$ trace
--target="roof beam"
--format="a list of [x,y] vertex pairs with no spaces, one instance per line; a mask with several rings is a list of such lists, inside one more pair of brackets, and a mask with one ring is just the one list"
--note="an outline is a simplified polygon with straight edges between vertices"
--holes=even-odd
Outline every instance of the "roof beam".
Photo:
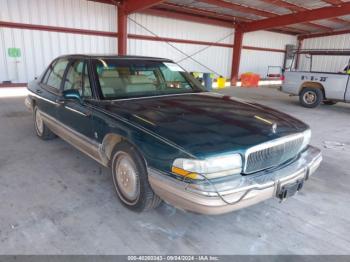
[[350,29],[346,29],[344,30],[338,30],[330,32],[320,33],[309,34],[301,35],[297,38],[300,39],[305,39],[312,38],[323,37],[337,35],[346,34],[350,34]]
[[142,10],[141,13],[168,18],[180,19],[181,20],[196,22],[206,24],[220,26],[230,28],[234,28],[235,26],[234,22],[227,21],[223,20],[208,18],[191,14],[182,13],[174,11],[170,11],[159,9],[151,8],[153,9]]
[[332,5],[335,6],[341,5],[343,2],[339,0],[322,0],[322,1]]
[[[221,0],[200,0],[198,1],[203,2],[209,4],[218,6],[224,8],[230,9],[236,11],[253,14],[259,16],[271,18],[279,16],[278,14],[258,9],[250,7],[244,6]],[[311,23],[306,22],[305,24],[319,29],[327,31],[331,30],[333,29],[319,24]],[[295,5],[289,3],[277,0],[267,0],[264,2],[267,2],[273,4],[277,2],[278,4],[283,5],[285,5],[281,7],[287,8],[286,6],[290,7]],[[306,8],[304,11],[307,10]]]
[[171,11],[177,11],[186,13],[190,14],[194,14],[214,18],[225,19],[223,20],[242,22],[248,22],[253,20],[249,19],[248,19],[244,17],[239,17],[223,14],[216,12],[206,10],[187,6],[179,5],[171,3],[163,3],[159,5],[158,4],[157,8],[163,8],[167,9]]
[[244,24],[244,31],[247,32],[260,30],[264,30],[276,27],[284,26],[294,24],[307,22],[317,20],[332,18],[339,16],[346,15],[350,13],[350,2],[342,4],[338,6],[325,7],[291,14],[278,16],[277,17],[269,18]]
[[[222,21],[228,22],[234,24],[242,22],[249,22],[254,21],[247,18],[228,15],[196,8],[185,6],[181,6],[176,4],[170,3],[162,3],[156,7],[145,11],[143,13],[151,12],[158,12],[152,10],[158,10],[159,13],[161,11],[170,13],[160,13],[162,17],[180,18],[178,17],[174,17],[174,11],[181,14],[188,14],[192,15],[194,14],[200,16],[204,18],[212,18],[216,20],[220,21],[220,26]],[[311,32],[305,30],[289,27],[282,28],[274,30],[280,33],[286,33],[295,35],[296,34],[308,34]],[[188,17],[182,17],[185,19],[179,18],[183,20],[188,20]],[[157,15],[156,13],[153,15]],[[204,21],[204,23],[208,23]]]
[[221,0],[197,0],[200,2],[206,3],[212,5],[237,11],[244,13],[248,13],[253,14],[264,17],[272,17],[276,16],[276,14],[266,11],[249,7]]
[[291,10],[292,11],[297,12],[304,11],[308,10],[308,9],[291,3],[283,1],[284,0],[260,0],[266,3],[280,7]]
[[[261,1],[290,10],[294,12],[299,12],[306,11],[311,10],[304,7],[300,6],[299,6],[295,4],[283,1],[284,0],[261,0]],[[347,25],[350,24],[350,21],[338,18],[331,18],[330,20],[334,22]],[[314,26],[319,26],[318,24],[310,23],[308,24]]]
[[124,0],[125,9],[125,13],[128,14],[139,12],[161,3],[165,1],[166,0],[141,0],[143,1],[137,0],[126,0],[125,2]]
[[[164,3],[162,4],[157,6],[157,8],[166,8],[171,11],[173,10],[176,11],[183,12],[191,14],[195,14],[209,17],[213,18],[217,18],[235,22],[239,23],[242,22],[250,22],[255,20],[253,20],[245,17],[228,15],[206,10],[187,6],[179,5],[171,3]],[[294,35],[301,34],[310,34],[310,31],[300,29],[291,27],[284,27],[282,28],[277,28],[271,31],[273,31],[279,33]]]

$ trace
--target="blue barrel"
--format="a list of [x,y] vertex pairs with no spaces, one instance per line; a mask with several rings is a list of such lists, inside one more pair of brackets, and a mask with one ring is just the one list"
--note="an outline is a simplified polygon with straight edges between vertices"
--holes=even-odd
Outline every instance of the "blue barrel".
[[209,73],[203,73],[203,77],[204,85],[207,91],[211,91],[212,89],[212,81],[211,74]]

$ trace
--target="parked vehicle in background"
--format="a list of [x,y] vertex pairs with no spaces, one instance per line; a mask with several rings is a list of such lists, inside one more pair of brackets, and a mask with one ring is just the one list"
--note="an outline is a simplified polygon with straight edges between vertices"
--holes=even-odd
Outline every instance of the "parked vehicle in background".
[[[295,52],[294,57],[290,67],[284,71],[284,80],[280,90],[291,95],[299,96],[299,100],[301,105],[308,108],[312,108],[316,107],[322,102],[327,105],[333,105],[339,102],[350,102],[350,83],[349,79],[350,77],[349,71],[350,59],[349,61],[350,54],[350,50],[300,50]],[[323,72],[314,70],[314,61],[316,56],[339,57],[345,57],[346,65],[343,64],[339,65],[338,72]],[[308,70],[299,70],[300,56],[305,55],[304,60],[309,62]]]
[[322,160],[320,150],[310,145],[311,132],[308,125],[288,115],[264,106],[235,99],[231,97],[205,91],[201,85],[178,65],[168,59],[123,56],[97,56],[71,55],[57,58],[50,65],[41,77],[29,84],[29,94],[25,101],[26,106],[33,112],[34,125],[37,136],[44,140],[52,139],[57,135],[103,165],[111,169],[113,181],[118,197],[125,206],[136,211],[142,211],[156,207],[163,200],[179,208],[206,214],[220,214],[249,206],[270,198],[275,197],[281,200],[294,195],[317,169]]

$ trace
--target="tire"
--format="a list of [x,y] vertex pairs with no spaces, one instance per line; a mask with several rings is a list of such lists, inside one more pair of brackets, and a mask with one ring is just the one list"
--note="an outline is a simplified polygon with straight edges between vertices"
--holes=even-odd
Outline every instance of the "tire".
[[307,108],[314,108],[318,106],[323,100],[323,93],[321,89],[316,88],[306,87],[301,92],[299,96],[299,101],[301,105]]
[[148,181],[148,175],[145,163],[143,159],[135,147],[126,142],[122,142],[117,145],[113,151],[113,156],[111,165],[113,181],[116,192],[122,204],[133,211],[140,212],[150,210],[159,206],[162,201],[153,191]]
[[50,140],[55,138],[56,136],[45,124],[40,114],[40,111],[37,109],[39,108],[35,106],[33,111],[33,115],[34,125],[35,131],[38,137],[43,140]]
[[325,100],[324,99],[323,104],[328,105],[333,105],[337,104],[337,102],[329,100]]

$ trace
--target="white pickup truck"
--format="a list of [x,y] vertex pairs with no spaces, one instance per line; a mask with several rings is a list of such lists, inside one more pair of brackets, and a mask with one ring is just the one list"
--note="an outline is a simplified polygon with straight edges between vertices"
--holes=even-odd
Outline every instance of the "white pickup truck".
[[320,50],[307,50],[295,54],[307,54],[310,59],[310,64],[309,71],[301,71],[297,70],[293,71],[292,67],[284,71],[284,79],[280,90],[291,95],[299,96],[299,100],[301,105],[308,108],[313,108],[318,106],[322,102],[327,105],[332,105],[338,102],[346,102],[350,103],[350,76],[349,72],[350,68],[350,63],[339,73],[322,72],[312,71],[312,56],[317,55],[342,55],[349,53],[342,50],[336,50],[319,52]]

